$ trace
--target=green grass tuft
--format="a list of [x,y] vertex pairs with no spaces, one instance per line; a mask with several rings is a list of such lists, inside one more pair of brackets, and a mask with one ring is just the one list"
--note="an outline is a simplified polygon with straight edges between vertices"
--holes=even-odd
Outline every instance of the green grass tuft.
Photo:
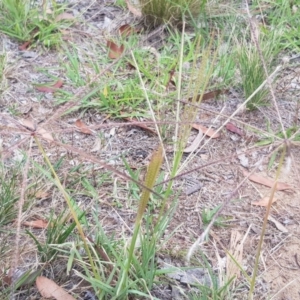
[[157,26],[166,23],[170,23],[177,26],[181,24],[185,18],[190,19],[196,17],[203,11],[206,0],[151,0],[140,0],[142,12],[145,18],[146,24],[150,26]]

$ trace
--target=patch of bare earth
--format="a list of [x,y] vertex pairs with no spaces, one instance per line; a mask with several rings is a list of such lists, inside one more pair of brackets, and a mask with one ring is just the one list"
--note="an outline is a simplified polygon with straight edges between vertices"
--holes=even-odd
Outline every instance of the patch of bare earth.
[[[266,124],[269,119],[273,133],[281,129],[273,104],[257,111],[240,113],[233,122],[246,134],[242,137],[223,128],[220,138],[209,140],[206,136],[201,143],[199,151],[184,171],[200,168],[174,182],[174,191],[180,191],[177,209],[165,235],[177,228],[174,235],[160,251],[161,259],[177,266],[185,266],[184,259],[187,251],[204,229],[201,212],[206,209],[213,209],[224,201],[244,178],[243,170],[250,171],[257,167],[256,173],[274,178],[278,162],[278,158],[268,173],[267,166],[274,146],[270,145],[262,147],[254,146],[260,137],[248,129],[247,124],[266,131]],[[299,197],[300,151],[296,144],[291,149],[291,164],[289,169],[281,172],[280,180],[290,185],[292,189],[275,193],[277,200],[272,207],[261,255],[254,299],[297,300],[300,296],[299,280],[300,276],[300,226]],[[124,156],[132,169],[141,168],[140,181],[142,179],[151,154],[159,143],[157,136],[137,127],[120,125],[120,121],[94,108],[83,112],[77,111],[49,122],[44,129],[60,141],[96,158],[121,171],[127,173],[122,160]],[[81,208],[88,212],[97,209],[99,219],[106,233],[116,238],[130,235],[133,228],[138,199],[128,195],[130,183],[79,154],[60,146],[43,142],[52,164],[64,158],[58,171],[61,180]],[[51,75],[64,80],[63,90],[73,94],[79,90],[65,76],[65,70],[62,66],[66,60],[63,52],[38,48],[20,52],[16,42],[2,35],[0,48],[5,50],[8,56],[7,87],[1,96],[1,126],[14,125],[5,116],[18,120],[29,119],[41,127],[59,108],[56,101],[60,101],[61,94],[40,92],[34,88],[33,83],[43,83],[50,78],[40,72],[41,68],[49,68]],[[237,231],[244,237],[241,264],[246,273],[251,276],[266,207],[254,206],[253,202],[270,195],[270,189],[247,180],[238,190],[222,214],[227,223],[226,227],[214,227],[207,241],[200,248],[206,255],[212,268],[221,280],[226,270],[226,249],[230,249],[231,234]],[[79,53],[79,58],[84,60],[84,54],[90,51],[91,57],[101,54],[107,57],[104,23],[106,19],[113,15],[110,8],[95,4],[89,8],[87,4],[77,4],[70,9],[74,14],[83,12],[84,24],[72,29],[71,39]],[[233,91],[216,100],[207,100],[201,104],[196,119],[203,125],[217,130],[242,102],[240,94]],[[51,185],[35,173],[31,179],[37,190],[48,191],[44,197],[33,199],[29,210],[24,215],[24,220],[49,217],[51,208],[58,214],[65,206],[64,199]],[[295,86],[289,72],[286,68],[280,75],[280,81],[286,83],[284,93],[281,86],[277,86],[279,111],[285,128],[291,127],[299,122]],[[36,247],[25,233],[21,238],[22,250],[20,269],[33,269],[38,263]],[[45,271],[45,275],[54,278],[69,291],[86,291],[87,287],[75,286],[79,282],[64,274],[66,268],[55,266],[52,271]],[[232,299],[247,299],[249,285],[241,274],[232,290]],[[0,133],[4,151],[14,146],[26,135],[17,131],[11,134]],[[155,289],[154,294],[160,299],[175,299],[169,285],[180,285],[175,279]],[[86,177],[96,188],[98,198],[82,192],[83,188],[78,178]],[[9,166],[20,157],[19,149],[26,150],[26,144],[8,151],[8,155],[3,162]],[[16,299],[40,299],[36,290],[31,289],[31,295],[25,292],[17,294]],[[31,158],[37,163],[43,164],[43,159],[34,143]],[[190,195],[186,192],[191,181],[200,183],[201,188]],[[92,134],[83,133],[75,122],[79,119],[91,129]],[[85,77],[92,78],[97,74],[90,66],[83,70]],[[45,234],[44,230],[34,229],[34,233],[42,239]],[[105,74],[95,82],[101,84],[110,78]],[[10,260],[0,263],[1,269],[9,268]],[[190,140],[195,137],[196,131],[192,130]],[[167,113],[164,121],[173,119]],[[292,71],[299,80],[300,72]],[[196,260],[191,260],[194,266],[200,263]],[[171,162],[173,154],[167,154]],[[181,285],[188,292],[189,287]],[[108,67],[104,62],[101,68]],[[195,257],[202,259],[197,252]],[[93,222],[89,212],[88,219]],[[96,46],[97,55],[93,50]]]

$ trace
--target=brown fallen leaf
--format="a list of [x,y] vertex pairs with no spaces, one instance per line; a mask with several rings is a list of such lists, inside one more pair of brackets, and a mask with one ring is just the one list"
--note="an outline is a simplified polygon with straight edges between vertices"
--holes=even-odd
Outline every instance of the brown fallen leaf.
[[195,151],[199,146],[202,140],[203,136],[203,135],[202,131],[199,131],[198,134],[195,139],[190,146],[184,149],[183,152],[186,153],[190,153]]
[[115,59],[120,57],[124,51],[125,48],[124,45],[119,46],[113,42],[108,40],[107,43],[107,47],[109,48],[109,52],[108,55],[110,59]]
[[51,85],[45,86],[47,85],[42,86],[44,85],[35,86],[36,89],[42,92],[54,93],[57,90],[61,87],[63,86],[63,82],[62,80],[58,80],[57,82]]
[[220,136],[220,134],[219,133],[215,133],[217,132],[211,128],[208,128],[199,124],[194,123],[193,125],[192,123],[192,128],[196,129],[200,131],[204,134],[212,138],[219,138]]
[[44,128],[37,128],[37,126],[35,122],[31,119],[23,119],[19,122],[25,127],[31,131],[35,132],[50,143],[50,142],[54,141],[53,137],[52,137],[51,133],[47,132]]
[[[252,205],[261,206],[267,207],[269,202],[269,197],[267,196],[265,197],[264,197],[258,201],[252,202],[251,203]],[[274,197],[272,200],[272,204],[277,201],[277,198]]]
[[[204,94],[203,94],[202,98],[201,98],[201,94],[197,95],[195,101],[200,101],[200,99],[204,100],[203,101],[211,99],[217,98],[219,95],[224,94],[228,92],[228,90],[214,90],[216,91],[211,91]],[[191,97],[187,100],[192,101],[194,97]]]
[[66,292],[66,291],[51,280],[43,276],[39,276],[38,278],[37,276],[36,282],[37,288],[42,296],[46,298],[54,298],[57,300],[75,300],[75,298]]
[[57,22],[65,20],[74,20],[75,18],[72,14],[64,12],[60,14],[55,18],[56,23]]
[[145,130],[152,133],[156,135],[157,134],[156,131],[150,128],[146,125],[134,118],[127,117],[123,117],[123,119],[131,123],[136,123],[132,125],[135,126]]
[[25,50],[31,45],[32,41],[27,41],[25,42],[19,46],[19,50],[24,51]]
[[41,135],[42,137],[43,138],[49,142],[49,143],[53,141],[54,141],[54,140],[51,133],[47,132],[44,128],[38,128],[37,133]]
[[47,191],[39,190],[35,193],[35,197],[38,199],[44,199],[49,197],[49,193]]
[[26,221],[22,222],[22,226],[23,225],[27,227],[37,228],[40,229],[44,229],[48,227],[48,222],[45,220],[39,219],[41,220]]
[[[245,170],[243,170],[243,175],[253,182],[261,184],[269,187],[273,187],[275,181],[269,178],[263,177],[257,174],[251,174]],[[284,190],[293,189],[291,186],[285,183],[281,182],[277,182],[276,190]]]
[[119,32],[122,37],[127,37],[131,35],[136,32],[134,28],[128,24],[127,24],[120,26],[119,31]]
[[75,124],[78,129],[79,127],[80,132],[82,132],[82,133],[90,135],[94,133],[88,128],[88,126],[79,119],[77,120],[76,120]]
[[268,216],[268,220],[274,223],[277,229],[281,231],[281,232],[288,233],[288,229],[278,221],[270,215]]
[[235,133],[241,136],[244,136],[245,135],[243,131],[234,125],[234,124],[230,122],[225,125],[227,126],[225,126],[228,131]]
[[136,8],[131,4],[129,0],[125,0],[126,3],[129,11],[135,16],[138,17],[142,17],[142,14],[140,10]]
[[129,70],[136,70],[136,67],[132,64],[129,62],[127,64]]
[[20,122],[24,127],[32,131],[35,131],[36,129],[36,125],[34,121],[32,119],[28,118],[29,119],[21,119]]

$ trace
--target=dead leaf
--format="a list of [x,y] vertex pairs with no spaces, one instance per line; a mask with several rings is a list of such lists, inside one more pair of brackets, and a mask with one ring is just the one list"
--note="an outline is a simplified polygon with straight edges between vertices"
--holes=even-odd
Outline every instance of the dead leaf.
[[41,220],[26,221],[22,222],[23,225],[27,227],[37,228],[40,229],[44,229],[48,227],[48,222],[45,220],[39,219]]
[[49,193],[45,191],[39,190],[35,193],[35,197],[38,199],[44,199],[49,197]]
[[136,70],[136,68],[133,64],[132,65],[129,61],[127,65],[130,71],[131,70]]
[[[243,170],[243,175],[253,182],[261,184],[269,187],[273,187],[274,183],[274,179],[273,181],[272,179],[263,177],[257,174],[252,174],[249,176],[250,173],[245,170]],[[293,189],[291,186],[285,183],[281,182],[277,182],[276,190],[284,190]]]
[[75,18],[72,14],[64,12],[60,14],[55,18],[56,23],[57,22],[64,20],[74,20]]
[[43,138],[49,142],[49,143],[55,140],[53,138],[51,134],[52,133],[47,132],[44,128],[38,128],[37,133],[41,135],[42,137]]
[[[206,93],[202,95],[202,94],[197,95],[195,101],[200,101],[200,99],[204,101],[207,100],[217,98],[219,95],[224,94],[228,92],[228,90],[214,90],[216,91],[211,91]],[[187,100],[192,101],[194,97],[191,97]]]
[[39,291],[42,296],[46,298],[54,298],[57,300],[75,300],[75,298],[66,292],[66,291],[51,280],[45,277],[41,276],[38,276],[36,280],[36,284]]
[[234,125],[234,124],[230,122],[225,125],[227,126],[225,126],[228,131],[235,133],[241,136],[244,136],[245,135],[243,131]]
[[20,122],[24,127],[32,131],[35,131],[36,130],[36,126],[35,122],[31,119],[21,119]]
[[107,41],[107,46],[109,49],[109,53],[108,55],[110,59],[115,59],[120,57],[124,51],[124,45],[119,46],[113,42],[111,41]]
[[[269,197],[267,196],[265,197],[264,197],[258,201],[252,202],[251,203],[252,205],[261,206],[267,207],[269,202]],[[274,197],[272,200],[272,204],[277,201],[277,198]]]
[[140,10],[136,8],[131,4],[129,0],[125,0],[125,1],[130,12],[137,17],[142,17],[142,14]]
[[270,215],[268,216],[268,220],[274,223],[277,229],[281,231],[281,232],[288,233],[288,229],[278,221]]
[[150,128],[146,125],[134,118],[124,117],[123,118],[123,119],[129,122],[134,123],[133,125],[140,128],[152,133],[156,135],[157,134],[156,131]]
[[42,92],[47,92],[52,93],[56,91],[58,89],[63,86],[63,82],[62,80],[58,80],[57,82],[52,85],[46,86],[47,85],[43,86],[44,85],[39,86],[35,86],[36,89]]
[[24,51],[25,50],[31,45],[32,41],[27,41],[25,42],[21,45],[19,46],[19,50]]
[[193,125],[192,123],[192,128],[196,129],[200,131],[204,134],[212,138],[219,138],[220,136],[220,134],[219,133],[215,133],[217,132],[211,128],[208,128],[199,124],[194,123]]
[[127,37],[131,35],[136,32],[134,28],[131,26],[127,24],[120,26],[119,31],[119,32],[122,37]]
[[198,134],[195,139],[190,146],[184,149],[183,152],[186,153],[190,153],[195,151],[199,146],[202,140],[203,135],[202,131],[199,131]]
[[99,138],[98,137],[95,141],[94,145],[91,150],[92,154],[94,152],[97,152],[101,150],[101,139]]
[[77,119],[75,123],[76,127],[77,127],[81,130],[79,131],[85,134],[89,134],[90,135],[94,133],[88,128],[88,126],[79,119],[78,120]]

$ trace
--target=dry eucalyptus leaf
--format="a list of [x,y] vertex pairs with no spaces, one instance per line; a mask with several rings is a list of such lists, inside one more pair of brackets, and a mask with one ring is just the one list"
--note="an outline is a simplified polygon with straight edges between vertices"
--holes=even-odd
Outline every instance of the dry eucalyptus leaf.
[[202,140],[203,135],[202,131],[199,131],[198,134],[195,139],[190,146],[184,149],[183,152],[186,153],[190,153],[195,151],[199,146]]
[[92,134],[92,132],[84,122],[83,122],[79,119],[78,120],[77,119],[75,123],[76,127],[81,131],[79,132],[90,135]]
[[[263,177],[255,173],[250,175],[250,173],[244,170],[243,171],[243,175],[253,182],[261,184],[269,187],[273,187],[275,181],[269,178]],[[293,189],[291,186],[285,183],[281,182],[277,182],[276,190],[284,190]]]
[[48,198],[50,194],[46,191],[40,190],[39,190],[35,193],[35,197],[38,199],[43,199]]
[[132,35],[138,31],[133,27],[127,24],[123,25],[119,27],[119,32],[122,37],[127,37],[131,35]]
[[274,218],[270,215],[268,216],[268,220],[274,223],[277,229],[284,233],[288,233],[288,232],[287,228]]
[[243,136],[245,135],[243,131],[232,123],[230,122],[228,123],[227,123],[225,127],[228,131],[238,134],[239,136]]
[[56,23],[57,22],[64,20],[74,20],[75,18],[72,14],[64,12],[64,13],[59,14],[55,19]]
[[204,134],[212,138],[216,138],[220,137],[220,134],[219,133],[215,133],[217,132],[211,128],[208,128],[202,125],[198,124],[193,124],[192,126],[193,128],[198,130],[202,132]]
[[23,225],[27,227],[37,228],[40,229],[44,229],[48,227],[48,222],[44,220],[40,219],[41,220],[26,221],[22,222],[22,226]]
[[109,41],[108,39],[107,44],[108,49],[109,47],[109,51],[108,55],[110,59],[115,59],[120,57],[124,51],[125,48],[124,45],[119,46],[112,41]]
[[[267,197],[264,197],[258,201],[255,202],[251,202],[252,205],[260,206],[264,206],[264,207],[268,206],[269,201],[270,197],[266,196]],[[278,199],[274,197],[272,201],[272,203],[276,202],[277,200]]]
[[98,137],[95,141],[95,142],[91,150],[91,152],[97,152],[101,150],[101,139],[99,138]]
[[75,298],[66,292],[66,291],[51,280],[45,277],[41,276],[38,276],[36,280],[36,284],[39,291],[42,296],[46,298],[53,298],[57,300],[75,300]]
[[42,137],[43,138],[49,142],[54,141],[53,137],[52,137],[51,133],[47,132],[45,129],[41,128],[40,127],[37,131],[37,133],[41,135]]
[[53,93],[63,86],[63,81],[61,80],[59,80],[53,84],[47,85],[40,85],[34,87],[39,91],[47,93]]
[[37,128],[35,122],[33,120],[29,119],[24,119],[19,122],[28,129],[34,132],[35,132],[41,136],[41,137],[49,142],[55,141],[54,140],[52,136],[51,133],[47,132],[45,129],[41,128]]
[[20,123],[27,128],[33,131],[36,130],[36,125],[32,119],[23,119],[19,121],[21,122]]

